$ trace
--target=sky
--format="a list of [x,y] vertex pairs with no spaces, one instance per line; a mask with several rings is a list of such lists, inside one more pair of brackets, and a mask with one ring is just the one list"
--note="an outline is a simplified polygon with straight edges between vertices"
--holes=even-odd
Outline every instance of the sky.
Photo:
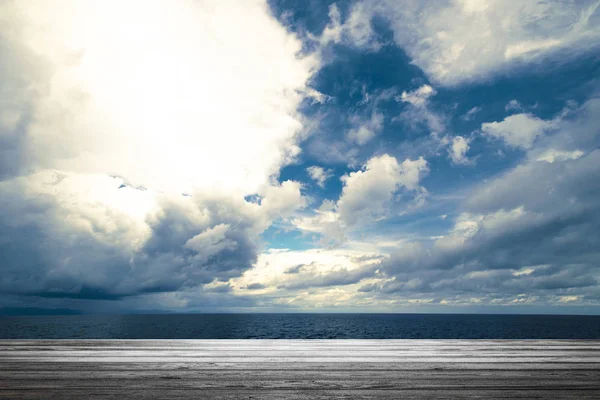
[[583,313],[600,314],[600,0],[561,1],[481,0],[412,1],[236,0],[106,0],[4,0],[0,6],[0,307],[80,310],[89,313],[184,312],[304,312]]

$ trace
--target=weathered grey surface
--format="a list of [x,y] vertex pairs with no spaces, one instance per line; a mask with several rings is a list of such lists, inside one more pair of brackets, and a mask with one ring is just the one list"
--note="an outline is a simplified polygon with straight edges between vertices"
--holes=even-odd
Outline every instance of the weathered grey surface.
[[360,399],[383,398],[387,399],[470,398],[557,398],[600,399],[600,341],[536,340],[201,340],[0,340],[0,399],[90,398],[247,399],[298,399],[333,398]]

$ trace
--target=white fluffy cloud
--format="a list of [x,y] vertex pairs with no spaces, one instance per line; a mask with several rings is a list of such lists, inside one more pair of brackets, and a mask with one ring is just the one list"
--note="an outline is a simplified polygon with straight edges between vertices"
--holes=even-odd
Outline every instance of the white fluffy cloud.
[[[476,81],[488,78],[495,73],[501,73],[514,66],[525,63],[540,62],[551,55],[560,53],[560,58],[567,59],[598,47],[600,33],[600,22],[599,1],[591,0],[578,2],[548,1],[456,0],[446,2],[398,1],[373,1],[361,2],[360,13],[350,14],[348,21],[362,19],[363,25],[369,24],[375,14],[388,20],[394,33],[394,40],[432,80],[438,84],[451,86],[466,82]],[[359,40],[363,43],[376,40],[362,35]],[[338,27],[347,24],[338,22]]]
[[509,116],[500,122],[482,123],[481,130],[483,134],[489,137],[503,140],[509,146],[527,149],[531,148],[536,139],[554,126],[553,122],[543,120],[531,114],[522,113]]
[[452,140],[450,147],[448,151],[451,159],[454,164],[460,164],[465,165],[471,163],[471,159],[470,161],[466,154],[469,149],[469,140],[463,137],[459,136],[454,136]]
[[385,154],[370,158],[362,169],[345,175],[341,178],[344,185],[338,201],[325,200],[318,209],[311,214],[293,219],[292,224],[301,231],[319,235],[321,244],[328,246],[332,245],[337,246],[345,241],[347,232],[383,219],[387,218],[397,202],[399,196],[404,195],[412,198],[411,207],[418,207],[424,202],[427,195],[427,190],[420,185],[420,180],[428,173],[429,169],[427,161],[421,157],[415,160],[406,159],[400,164],[395,157]]
[[311,179],[312,179],[323,189],[326,181],[332,176],[331,170],[327,170],[322,167],[316,166],[307,167],[307,171]]
[[307,202],[301,193],[301,185],[299,182],[287,180],[280,185],[269,185],[263,193],[263,199],[261,204],[269,218],[274,219],[278,217],[286,217],[291,215],[296,210],[305,206]]
[[418,190],[421,177],[428,171],[427,163],[422,157],[416,160],[405,159],[401,164],[392,156],[385,154],[378,157],[373,157],[365,164],[364,169],[343,176],[344,187],[337,203],[337,209],[342,220],[347,225],[351,225],[363,219],[377,219],[385,216],[386,210],[396,191],[403,187],[409,190]]
[[[437,3],[425,4],[421,10],[419,6],[409,7],[393,7],[397,13],[393,23],[396,41],[407,49],[414,61],[436,81],[446,85],[452,85],[467,81],[483,79],[521,62],[535,62],[556,51],[568,49],[567,56],[585,51],[597,45],[599,35],[597,10],[598,2],[567,3],[558,1],[515,2],[500,0],[479,1],[475,0],[457,0],[451,2],[445,7],[439,7]],[[409,18],[416,18],[412,22],[407,23]]]
[[413,91],[409,92],[404,91],[397,99],[397,100],[415,105],[416,106],[425,106],[429,98],[438,92],[430,86],[426,84]]
[[[187,193],[195,188],[216,188],[251,193],[257,190],[299,151],[294,138],[302,126],[296,110],[315,63],[314,59],[297,57],[302,43],[283,28],[269,13],[267,5],[260,1],[249,1],[242,6],[230,1],[197,2],[183,1],[173,5],[158,1],[121,2],[65,1],[59,6],[46,2],[3,2],[1,14],[11,16],[1,27],[10,38],[10,52],[4,56],[22,61],[23,68],[15,64],[8,82],[3,79],[3,87],[4,121],[19,120],[28,127],[22,146],[27,155],[21,159],[30,168],[50,168],[83,173],[108,173],[121,176],[137,185]],[[13,98],[15,84],[22,95]]]

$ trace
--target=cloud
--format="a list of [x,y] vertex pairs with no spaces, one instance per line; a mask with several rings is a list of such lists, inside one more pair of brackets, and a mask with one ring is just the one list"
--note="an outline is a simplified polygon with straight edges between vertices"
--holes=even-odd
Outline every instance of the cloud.
[[312,88],[308,87],[304,90],[304,95],[305,93],[306,97],[312,99],[314,105],[314,103],[323,104],[327,102],[332,100],[332,97],[324,94]]
[[[202,311],[250,309],[378,308],[388,310],[407,305],[594,304],[600,299],[598,280],[600,212],[599,98],[569,103],[552,118],[541,113],[555,106],[540,101],[540,119],[515,99],[506,104],[507,117],[483,123],[478,134],[521,151],[508,153],[501,163],[481,163],[478,172],[452,169],[423,183],[425,174],[443,171],[446,157],[455,165],[475,165],[475,138],[454,130],[450,109],[448,87],[484,81],[527,67],[553,66],[598,48],[598,3],[531,2],[526,4],[457,0],[440,3],[369,1],[329,7],[329,21],[301,19],[290,33],[274,18],[266,1],[235,2],[183,0],[167,7],[161,1],[99,2],[63,1],[60,6],[26,1],[1,3],[0,13],[7,16],[0,26],[0,103],[0,299],[11,306],[46,306],[102,311],[156,308]],[[405,53],[427,76],[415,70],[411,86],[395,89],[377,69],[363,68],[372,57],[402,59]],[[271,235],[282,234],[281,243],[298,249],[266,249]],[[338,54],[360,63],[331,63],[322,75],[318,69]],[[328,163],[344,164],[341,180],[333,183]],[[477,122],[484,103],[457,117]],[[327,27],[316,35],[304,31],[303,22]],[[397,134],[383,129],[399,120],[405,124]],[[372,54],[393,43],[405,50]],[[389,30],[393,37],[380,37],[375,24]],[[305,168],[307,184],[285,178],[302,175]],[[317,194],[331,196],[312,209]],[[478,96],[479,88],[464,94]]]
[[336,210],[336,203],[330,200],[324,200],[319,208],[315,210],[311,215],[299,217],[292,220],[292,224],[298,229],[303,232],[314,233],[320,235],[320,245],[325,246],[335,246],[345,242],[345,229],[339,215]]
[[58,15],[53,4],[26,2],[4,2],[1,14],[11,16],[2,26],[5,32],[3,44],[10,74],[2,83],[4,118],[3,138],[11,137],[13,152],[10,158],[21,165],[10,166],[15,171],[47,168],[82,173],[101,173],[118,175],[135,184],[176,192],[190,192],[195,188],[229,190],[253,193],[299,152],[296,135],[301,129],[301,118],[297,111],[317,60],[308,56],[298,57],[302,44],[270,15],[267,5],[261,2],[250,2],[242,6],[218,2],[202,5],[185,0],[165,11],[161,1],[133,2],[126,6],[109,1],[100,3],[69,1],[63,2]]
[[308,172],[310,177],[323,189],[326,181],[332,176],[332,170],[325,170],[324,168],[317,166],[312,166],[307,168],[307,172]]
[[427,162],[422,157],[414,161],[407,159],[400,164],[394,157],[385,154],[378,157],[373,157],[365,164],[364,169],[345,175],[342,179],[344,186],[342,193],[337,203],[337,209],[341,220],[347,225],[352,225],[362,220],[369,220],[383,218],[386,212],[386,208],[396,191],[402,188],[409,190],[418,190],[420,178],[428,172]]
[[415,106],[421,107],[426,105],[428,99],[432,96],[436,95],[438,92],[429,85],[426,84],[411,92],[403,91],[401,95],[397,97],[397,101],[409,103]]
[[298,274],[300,271],[305,265],[303,264],[298,264],[298,265],[290,267],[283,272],[286,274]]
[[564,303],[575,302],[581,299],[580,298],[579,296],[560,296],[558,301]]
[[172,197],[122,186],[122,179],[102,175],[88,176],[46,171],[0,183],[0,253],[3,259],[0,292],[51,297],[94,298],[113,299],[145,293],[177,291],[208,284],[213,281],[226,281],[252,266],[258,250],[258,235],[268,227],[273,220],[290,212],[289,194],[285,194],[285,183],[268,191],[261,205],[246,202],[233,196],[194,193],[190,196]]
[[347,140],[343,140],[337,137],[326,137],[323,135],[314,135],[307,144],[308,152],[322,163],[333,164],[345,164],[351,167],[355,166],[358,162],[358,158],[360,154],[360,149],[352,143]]
[[[432,7],[427,5],[416,14],[418,7],[395,7],[400,13],[394,22],[395,36],[398,43],[405,46],[413,59],[431,78],[445,85],[451,85],[487,78],[494,74],[523,63],[537,63],[559,52],[561,57],[571,58],[595,47],[600,32],[596,27],[598,2],[571,4],[557,1],[510,4],[503,1],[478,2],[474,1],[453,1],[446,7]],[[406,27],[401,24],[408,22],[406,18],[418,18]]]
[[585,153],[582,149],[594,149],[598,144],[596,130],[594,126],[597,122],[595,114],[600,111],[600,99],[593,97],[580,106],[568,101],[565,108],[552,119],[543,120],[531,114],[523,113],[511,115],[499,122],[483,123],[481,129],[483,135],[492,138],[502,139],[507,145],[527,150],[529,158],[551,163],[559,159],[577,159]]
[[253,283],[246,286],[247,291],[248,290],[258,290],[266,288],[266,286],[260,283]]
[[550,149],[538,156],[537,161],[545,161],[549,163],[552,163],[556,161],[574,160],[579,158],[585,154],[581,150],[567,151],[559,151],[552,149]]
[[343,286],[357,283],[366,278],[372,277],[378,266],[368,266],[368,267],[349,270],[343,268],[321,275],[311,275],[308,277],[302,277],[291,282],[280,284],[277,288],[284,289],[302,289],[314,287]]
[[235,250],[237,246],[237,242],[226,237],[226,234],[230,227],[230,224],[219,224],[196,235],[187,241],[184,246],[186,248],[202,254],[203,257],[208,258],[225,250],[231,251]]
[[445,86],[453,86],[468,82],[481,81],[525,64],[540,64],[549,59],[558,60],[569,60],[597,48],[600,31],[597,27],[600,17],[598,1],[569,2],[555,1],[538,1],[514,3],[501,0],[480,1],[476,0],[458,0],[441,3],[437,2],[407,1],[400,3],[391,0],[383,1],[373,0],[361,3],[362,12],[353,18],[361,18],[364,24],[369,24],[374,15],[389,21],[395,43],[406,51],[413,63],[423,70],[434,83]]
[[517,100],[513,99],[508,102],[505,107],[505,111],[511,111],[516,110],[514,111],[519,111],[523,110],[523,107],[522,106]]
[[456,136],[452,138],[451,145],[449,149],[449,155],[451,159],[454,164],[465,165],[471,164],[472,162],[466,155],[469,149],[469,140],[460,136]]
[[[431,103],[431,98],[437,94],[436,90],[429,85],[425,84],[411,92],[403,91],[401,95],[395,97],[396,101],[407,104],[406,107],[397,118],[414,130],[424,127],[429,131],[429,137],[421,137],[409,144],[405,142],[403,148],[403,153],[418,151],[422,154],[439,155],[441,151],[447,148],[450,158],[454,164],[468,165],[474,162],[466,157],[466,153],[469,149],[470,140],[460,136],[452,136],[447,133],[447,126],[450,121],[450,117],[442,112],[435,110]],[[482,108],[474,107],[461,117],[464,120],[469,120]]]
[[265,211],[267,216],[272,219],[290,216],[297,210],[306,206],[306,200],[301,193],[301,184],[295,181],[287,180],[280,184],[270,185],[260,194],[262,195],[261,204]]
[[[350,96],[362,96],[351,109],[341,109],[339,102],[343,96],[321,108],[316,113],[306,120],[307,141],[303,143],[308,155],[318,160],[323,164],[344,164],[352,169],[360,166],[372,153],[373,147],[381,143],[385,137],[373,144],[373,139],[379,136],[384,130],[386,119],[387,108],[392,104],[397,91],[395,87],[381,88],[369,90],[367,85],[357,81],[349,83]],[[323,76],[327,76],[327,69],[323,69]]]
[[543,120],[531,114],[518,114],[510,115],[500,122],[483,123],[481,126],[481,132],[486,136],[497,139],[502,139],[508,145],[514,147],[528,149],[532,147],[535,140],[546,132],[554,127],[553,122]]
[[338,246],[346,240],[346,231],[356,229],[362,226],[372,224],[385,218],[389,215],[393,204],[398,202],[396,197],[403,195],[413,197],[412,207],[418,207],[424,202],[427,195],[426,189],[419,185],[421,179],[428,173],[429,169],[427,161],[421,157],[413,161],[407,157],[401,164],[393,157],[387,154],[370,158],[362,169],[345,175],[341,178],[343,184],[342,193],[337,201],[325,200],[318,209],[311,214],[296,218],[291,221],[296,228],[304,232],[320,234],[320,243],[325,246]]
[[[561,296],[575,296],[576,301],[592,301],[600,294],[596,266],[600,259],[600,235],[600,207],[597,199],[600,194],[600,187],[595,178],[600,172],[600,151],[574,153],[573,147],[595,148],[600,140],[594,121],[598,122],[598,99],[591,99],[574,111],[572,117],[554,120],[555,132],[536,141],[529,153],[519,165],[488,181],[479,183],[461,204],[462,212],[455,218],[453,227],[444,235],[429,242],[405,242],[382,264],[381,269],[389,278],[383,279],[378,285],[366,287],[382,299],[394,293],[434,294],[453,298],[477,297],[481,301],[501,304],[526,301],[538,304],[560,302]],[[538,154],[552,155],[551,159],[540,159]]]
[[[0,26],[3,77],[0,81],[0,180],[0,276],[0,293],[50,298],[113,299],[135,296],[176,299],[177,304],[193,304],[190,291],[200,298],[203,291],[215,296],[233,296],[226,282],[252,267],[261,249],[260,234],[277,219],[288,218],[307,204],[298,181],[277,182],[278,172],[298,155],[303,118],[297,110],[304,98],[316,96],[307,84],[319,64],[316,56],[301,55],[302,42],[273,19],[266,2],[252,1],[242,5],[219,1],[199,3],[185,0],[169,6],[161,2],[61,2],[60,13],[54,4],[24,1],[1,3],[0,14],[8,16]],[[178,292],[173,298],[159,295]],[[250,194],[257,202],[243,200]]]
[[[338,286],[348,286],[355,285],[364,280],[371,278],[377,274],[377,269],[381,259],[379,255],[371,253],[348,249],[315,249],[303,250],[271,249],[261,254],[253,268],[248,270],[240,277],[232,280],[233,284],[240,292],[248,289],[246,282],[259,282],[265,290],[263,294],[269,295],[273,299],[286,299],[302,296],[299,292],[309,289],[318,288],[323,288]],[[305,297],[303,303],[308,304],[310,299]]]
[[539,137],[534,147],[529,150],[527,155],[529,159],[535,160],[539,159],[548,162],[552,162],[557,159],[570,159],[577,158],[586,153],[591,149],[597,148],[600,143],[598,139],[597,128],[598,121],[597,116],[600,111],[600,99],[596,98],[591,98],[580,106],[574,106],[570,104],[561,112],[551,120],[545,121],[553,125],[553,129],[545,134]]
[[347,137],[350,141],[360,145],[364,145],[376,136],[383,129],[384,121],[384,117],[382,113],[376,112],[374,111],[369,119],[365,120],[357,116],[351,117],[351,123],[355,126],[347,132]]
[[395,97],[396,101],[408,104],[405,110],[400,114],[399,118],[411,127],[415,128],[419,125],[425,125],[433,136],[437,136],[445,131],[445,124],[444,117],[430,108],[430,98],[436,95],[437,91],[429,85],[426,84],[410,92],[403,91],[401,95]]
[[341,21],[341,13],[338,6],[334,2],[329,8],[328,14],[330,21],[328,25],[324,29],[321,35],[320,39],[321,43],[326,44],[329,42],[338,43],[341,41],[343,28]]
[[378,41],[371,25],[372,14],[367,5],[357,2],[351,6],[348,17],[343,23],[341,13],[339,7],[335,3],[330,6],[328,14],[329,18],[329,22],[318,39],[322,47],[330,43],[349,45],[364,49],[377,50],[382,46]]
[[466,121],[469,121],[473,119],[475,115],[476,114],[482,110],[482,108],[478,106],[476,106],[467,111],[461,118],[462,119]]

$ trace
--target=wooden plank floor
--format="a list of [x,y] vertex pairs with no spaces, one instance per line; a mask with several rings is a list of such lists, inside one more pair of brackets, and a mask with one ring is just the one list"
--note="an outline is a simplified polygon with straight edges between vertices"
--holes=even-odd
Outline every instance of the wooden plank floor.
[[100,398],[123,399],[127,398],[206,399],[312,399],[329,398],[352,399],[507,398],[600,399],[600,341],[540,340],[0,340],[0,399]]

